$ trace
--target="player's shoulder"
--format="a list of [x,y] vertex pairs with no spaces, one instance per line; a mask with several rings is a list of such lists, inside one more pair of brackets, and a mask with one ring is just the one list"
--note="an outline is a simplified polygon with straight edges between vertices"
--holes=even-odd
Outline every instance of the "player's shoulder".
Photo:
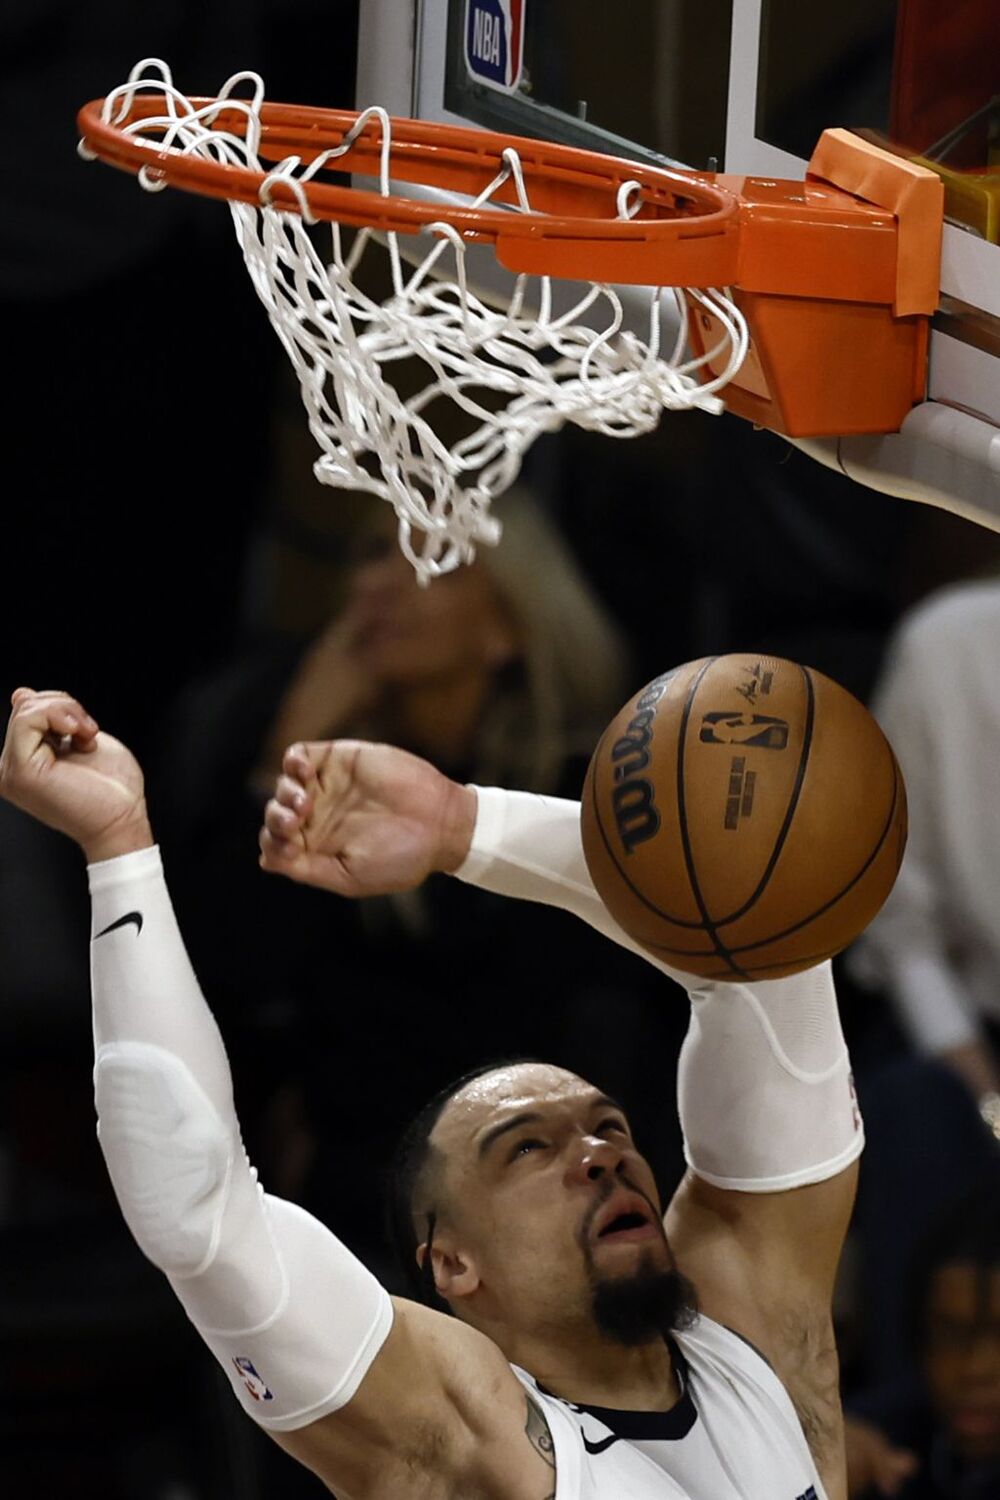
[[500,1349],[488,1338],[457,1319],[402,1298],[393,1298],[393,1324],[376,1358],[348,1404],[301,1429],[281,1434],[281,1445],[318,1474],[336,1491],[364,1496],[424,1497],[432,1493],[453,1500],[466,1496],[508,1493],[515,1497],[542,1494],[553,1463],[537,1437],[525,1389]]
[[758,1380],[769,1382],[776,1378],[771,1361],[752,1340],[725,1324],[699,1313],[688,1328],[676,1331],[672,1336],[689,1366],[697,1367],[708,1359],[735,1371],[741,1371]]
[[393,1332],[402,1362],[426,1373],[434,1371],[442,1389],[471,1415],[478,1409],[488,1413],[495,1409],[498,1397],[506,1404],[512,1399],[520,1399],[522,1385],[506,1357],[492,1339],[459,1319],[405,1298],[393,1297]]

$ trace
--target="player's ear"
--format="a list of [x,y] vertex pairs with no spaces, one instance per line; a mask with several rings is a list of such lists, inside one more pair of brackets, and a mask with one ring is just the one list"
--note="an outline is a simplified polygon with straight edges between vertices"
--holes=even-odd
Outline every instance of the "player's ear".
[[[468,1296],[480,1286],[480,1277],[473,1258],[445,1233],[435,1236],[430,1251],[435,1289],[444,1300]],[[417,1248],[416,1255],[418,1265],[423,1271],[428,1253],[428,1246],[425,1241]]]

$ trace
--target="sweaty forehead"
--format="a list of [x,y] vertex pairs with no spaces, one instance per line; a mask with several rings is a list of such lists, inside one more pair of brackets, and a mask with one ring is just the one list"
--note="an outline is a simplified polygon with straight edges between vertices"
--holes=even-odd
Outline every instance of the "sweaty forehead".
[[594,1098],[596,1094],[595,1088],[574,1074],[553,1065],[525,1063],[502,1067],[471,1081],[449,1101],[433,1129],[431,1140],[435,1147],[449,1155],[469,1148],[485,1129],[521,1114],[543,1109],[547,1106],[579,1104]]

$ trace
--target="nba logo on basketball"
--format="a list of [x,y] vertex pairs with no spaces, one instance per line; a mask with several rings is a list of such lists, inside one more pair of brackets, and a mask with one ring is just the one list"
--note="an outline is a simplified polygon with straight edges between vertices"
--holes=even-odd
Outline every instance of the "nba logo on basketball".
[[466,11],[465,46],[467,68],[471,76],[490,87],[510,92],[517,89],[522,75],[525,0],[467,0]]

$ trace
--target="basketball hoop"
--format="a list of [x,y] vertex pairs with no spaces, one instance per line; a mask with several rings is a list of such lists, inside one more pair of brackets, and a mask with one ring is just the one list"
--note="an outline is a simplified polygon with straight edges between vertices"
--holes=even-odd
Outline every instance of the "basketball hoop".
[[[814,394],[829,374],[815,334],[833,306],[862,305],[871,349],[871,303],[880,304],[894,324],[932,309],[900,304],[899,251],[895,218],[838,189],[817,184],[807,205],[802,184],[766,184],[754,194],[744,179],[668,170],[552,144],[472,129],[391,118],[380,108],[357,113],[268,103],[258,74],[236,73],[214,99],[184,97],[159,59],[137,64],[124,85],[80,110],[81,154],[133,172],[149,192],[169,185],[228,200],[249,274],[297,373],[312,432],[322,451],[314,472],[324,484],[367,490],[393,504],[401,547],[422,581],[472,559],[477,545],[495,543],[501,530],[491,502],[514,481],[530,442],[568,422],[612,436],[629,438],[654,429],[663,410],[722,410],[722,402],[781,432],[816,423],[816,399],[802,407],[803,345],[820,374],[807,384]],[[873,418],[890,426],[832,430],[892,430],[917,397],[927,336],[915,327],[880,344],[864,391],[894,393]],[[465,247],[486,242],[515,279],[507,307],[488,306],[470,287]],[[387,243],[392,293],[379,303],[357,285],[360,258],[376,236]],[[626,330],[615,282],[648,288],[648,335]],[[405,398],[392,382],[393,367],[412,355],[423,361],[428,378],[419,393]],[[669,353],[660,349],[660,303],[675,298],[680,329]],[[551,277],[581,284],[569,310],[555,312]],[[442,191],[441,202],[415,201],[392,191],[397,181]],[[768,324],[794,353],[790,375],[769,352]],[[325,262],[308,231],[321,220],[331,223],[331,258]],[[438,415],[444,407],[462,416],[463,433],[446,438]],[[399,235],[429,237],[420,258],[401,254]],[[831,227],[838,230],[821,258],[801,252]],[[377,192],[342,185],[345,173],[377,180]],[[845,244],[851,213],[867,235]],[[753,307],[755,341],[750,359],[747,306]]]

